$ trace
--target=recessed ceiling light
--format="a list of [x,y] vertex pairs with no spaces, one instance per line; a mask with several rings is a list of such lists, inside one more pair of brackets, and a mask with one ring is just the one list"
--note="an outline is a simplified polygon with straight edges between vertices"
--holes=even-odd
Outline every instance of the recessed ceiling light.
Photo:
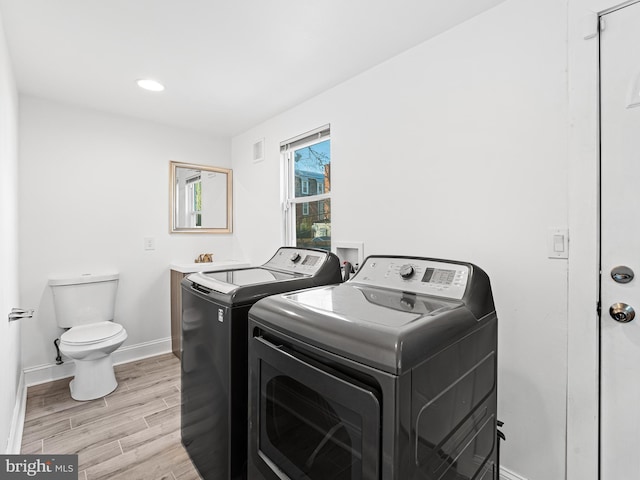
[[143,89],[156,92],[162,91],[166,88],[162,84],[154,80],[150,79],[138,79],[137,82],[138,86]]

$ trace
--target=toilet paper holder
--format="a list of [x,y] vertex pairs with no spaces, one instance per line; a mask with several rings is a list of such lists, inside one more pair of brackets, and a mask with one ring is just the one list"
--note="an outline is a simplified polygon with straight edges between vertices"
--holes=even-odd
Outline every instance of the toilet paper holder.
[[34,314],[35,310],[33,309],[12,308],[12,310],[8,316],[8,321],[10,322],[18,320],[24,318],[32,318]]

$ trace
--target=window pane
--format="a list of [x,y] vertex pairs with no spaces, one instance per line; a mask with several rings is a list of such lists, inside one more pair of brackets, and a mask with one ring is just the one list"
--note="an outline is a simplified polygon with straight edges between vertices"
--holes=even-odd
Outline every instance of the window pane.
[[202,206],[202,184],[200,180],[194,184],[194,210],[196,222],[195,221],[195,226],[200,227],[202,226],[202,217],[201,213],[202,209],[201,204]]
[[296,247],[331,249],[331,202],[329,198],[315,202],[296,204]]
[[295,197],[299,197],[313,195],[330,192],[330,139],[310,146],[294,150]]

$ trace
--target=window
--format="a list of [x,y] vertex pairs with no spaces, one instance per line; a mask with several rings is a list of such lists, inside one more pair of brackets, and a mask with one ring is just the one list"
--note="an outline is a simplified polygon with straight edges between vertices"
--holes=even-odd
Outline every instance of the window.
[[187,179],[185,192],[187,197],[186,204],[188,209],[187,213],[189,220],[189,227],[200,227],[202,224],[202,216],[201,211],[202,199],[201,195],[202,191],[201,175],[198,175]]
[[292,246],[331,249],[331,177],[330,130],[328,125],[280,144],[285,174],[284,189],[284,224],[286,243]]

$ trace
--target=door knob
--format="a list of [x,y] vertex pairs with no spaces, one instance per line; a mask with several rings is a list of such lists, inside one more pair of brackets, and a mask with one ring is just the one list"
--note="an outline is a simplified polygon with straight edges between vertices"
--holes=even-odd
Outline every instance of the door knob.
[[635,312],[634,308],[629,305],[625,303],[616,303],[610,306],[609,312],[611,317],[615,320],[621,323],[627,323],[632,321],[635,317]]

